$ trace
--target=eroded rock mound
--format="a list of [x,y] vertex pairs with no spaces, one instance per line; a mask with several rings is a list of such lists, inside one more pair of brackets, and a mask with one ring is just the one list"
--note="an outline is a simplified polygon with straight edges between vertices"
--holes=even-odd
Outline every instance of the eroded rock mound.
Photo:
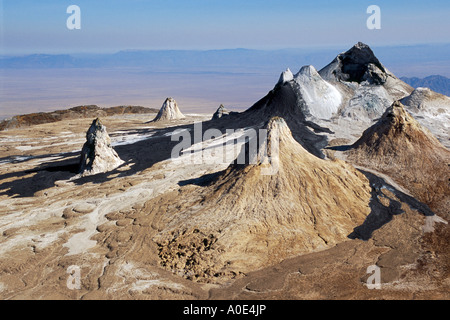
[[82,149],[80,163],[79,173],[84,176],[111,171],[124,163],[119,157],[118,155],[111,145],[111,140],[106,130],[106,128],[101,122],[99,118],[97,118],[92,123],[86,134],[86,140],[87,140]]
[[415,113],[427,113],[432,116],[436,116],[450,112],[450,98],[444,95],[435,92],[428,88],[420,87],[413,91],[410,95],[402,99],[401,103],[408,107],[408,110]]
[[185,117],[180,111],[176,102],[173,98],[167,98],[163,104],[160,110],[157,115],[153,121],[157,122],[158,121],[167,121],[180,119],[184,119]]

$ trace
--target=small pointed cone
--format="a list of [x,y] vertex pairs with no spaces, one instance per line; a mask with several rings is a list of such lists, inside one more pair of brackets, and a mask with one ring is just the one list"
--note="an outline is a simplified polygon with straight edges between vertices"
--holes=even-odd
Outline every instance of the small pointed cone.
[[229,115],[230,112],[221,104],[214,114],[213,115],[212,120],[215,120],[227,115]]
[[124,163],[119,157],[118,155],[111,145],[111,140],[106,130],[106,128],[101,122],[99,118],[96,118],[92,123],[86,134],[86,140],[87,140],[82,149],[80,163],[79,173],[82,175],[88,175],[111,171]]
[[153,121],[167,121],[180,119],[184,119],[185,117],[180,111],[176,102],[173,98],[167,98],[163,104],[159,112]]
[[282,72],[279,79],[278,84],[285,84],[283,83],[288,82],[292,80],[293,80],[294,77],[290,69],[288,68],[283,72]]

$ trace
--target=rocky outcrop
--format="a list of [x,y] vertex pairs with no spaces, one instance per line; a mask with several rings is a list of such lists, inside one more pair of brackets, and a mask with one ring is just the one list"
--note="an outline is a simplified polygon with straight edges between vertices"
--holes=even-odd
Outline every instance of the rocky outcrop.
[[180,111],[176,102],[173,98],[167,98],[163,104],[157,115],[153,121],[155,122],[162,121],[167,121],[180,119],[184,119],[185,117]]
[[111,140],[106,130],[106,127],[101,123],[99,117],[92,122],[92,123],[86,134],[86,142],[83,146],[81,154],[79,173],[83,176],[111,171],[124,163],[119,157],[118,155],[111,145]]

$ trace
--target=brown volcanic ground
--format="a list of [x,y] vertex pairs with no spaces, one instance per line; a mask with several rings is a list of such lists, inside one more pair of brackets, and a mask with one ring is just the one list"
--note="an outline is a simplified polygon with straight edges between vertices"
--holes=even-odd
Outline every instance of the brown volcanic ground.
[[[59,122],[9,130],[0,134],[0,298],[5,299],[320,299],[449,299],[449,225],[440,222],[426,207],[379,176],[366,171],[357,171],[345,162],[317,159],[289,138],[287,146],[282,142],[279,175],[261,177],[257,174],[262,165],[239,166],[204,163],[184,165],[170,160],[170,151],[178,142],[169,138],[175,129],[192,130],[194,121],[211,119],[211,115],[199,116],[187,115],[186,119],[164,124],[148,123],[155,115],[129,115],[102,118],[118,154],[126,163],[111,172],[78,179],[75,174],[86,131],[93,119],[64,120]],[[195,282],[195,273],[178,275],[174,263],[186,263],[191,256],[191,262],[214,262],[210,273],[200,274]],[[381,268],[382,290],[369,290],[366,285],[367,267],[374,264]],[[81,267],[81,290],[71,290],[67,287],[68,269],[72,264]],[[201,142],[197,147],[211,151],[229,139],[237,140],[242,132]],[[189,230],[175,239],[180,246],[164,245],[163,239],[171,241],[172,230],[180,224],[183,215],[191,216],[182,227]],[[312,232],[314,241],[310,243],[295,237],[294,226],[305,221],[305,232]],[[347,213],[336,203],[338,195],[348,196],[352,211]],[[294,241],[292,250],[269,232],[284,230],[278,234]],[[228,223],[229,228],[218,235],[212,232],[218,223],[215,218]],[[325,200],[316,215],[308,213],[307,206],[319,205],[311,199]],[[277,212],[268,211],[269,201],[260,203],[261,192],[277,200],[269,202]],[[324,228],[333,221],[338,232],[336,238]],[[236,257],[235,263],[217,271],[213,268]],[[189,254],[193,244],[200,244],[197,259]],[[243,220],[232,216],[234,203]],[[218,126],[217,122],[204,122],[204,129]],[[235,120],[219,123],[223,128],[230,127]],[[226,152],[237,153],[242,142]],[[321,192],[314,183],[320,183],[328,192]],[[248,255],[255,264],[249,265],[244,258]],[[284,197],[298,195],[291,203]],[[272,241],[264,244],[262,234]],[[305,214],[295,216],[293,208]],[[234,233],[240,241],[231,242]],[[294,166],[295,162],[304,163],[303,167]]]
[[51,123],[63,120],[70,119],[91,118],[108,116],[130,114],[140,114],[153,113],[159,111],[155,109],[138,106],[120,106],[105,108],[101,108],[95,105],[88,105],[86,106],[79,106],[64,110],[58,110],[51,112],[34,113],[22,115],[18,115],[6,120],[0,121],[0,131],[10,129],[27,126],[31,126],[39,124]]
[[450,204],[450,151],[443,146],[427,129],[423,127],[410,115],[406,112],[404,106],[399,102],[395,102],[385,113],[378,122],[364,132],[360,139],[356,141],[350,150],[346,152],[348,156],[348,160],[362,166],[390,175],[396,182],[404,187],[419,200],[428,205],[435,212],[446,218],[450,218],[449,212]]

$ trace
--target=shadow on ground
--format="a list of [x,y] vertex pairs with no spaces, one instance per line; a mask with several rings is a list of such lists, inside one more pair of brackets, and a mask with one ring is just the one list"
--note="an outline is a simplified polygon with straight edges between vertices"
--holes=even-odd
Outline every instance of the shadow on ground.
[[[216,120],[202,122],[201,131],[202,138],[206,130],[213,129],[219,130],[224,135],[228,129],[234,130],[246,128],[260,129],[273,116],[283,116],[292,132],[294,138],[307,150],[320,158],[324,157],[320,149],[327,144],[327,137],[316,134],[327,130],[305,120],[299,111],[294,112],[288,111],[296,107],[295,101],[288,101],[281,99],[284,90],[288,90],[286,86],[272,90],[266,97],[256,103],[254,107],[242,113],[235,113]],[[120,144],[114,147],[120,158],[125,162],[121,167],[109,172],[79,178],[71,181],[78,185],[82,185],[86,183],[100,184],[115,178],[130,176],[151,167],[157,163],[172,158],[172,149],[182,141],[180,140],[172,141],[172,134],[177,130],[188,130],[191,134],[191,143],[194,143],[194,124],[186,124],[157,129],[137,129],[123,130],[125,135],[143,135],[150,136],[146,139],[127,144]],[[0,181],[11,180],[2,183],[0,189],[0,195],[7,195],[13,197],[31,197],[37,192],[54,186],[55,181],[72,179],[76,174],[78,169],[80,152],[57,154],[61,159],[41,164],[35,168],[0,175]],[[50,154],[26,158],[22,162],[55,156]],[[275,111],[261,113],[259,107],[262,103],[267,109]],[[0,161],[11,161],[13,157],[0,159]],[[292,92],[288,97],[293,98]],[[284,106],[288,103],[289,107]]]
[[[372,186],[371,199],[369,204],[371,211],[365,220],[363,224],[355,228],[348,238],[355,239],[367,240],[371,238],[374,231],[380,228],[392,220],[394,215],[402,214],[403,210],[401,209],[402,203],[406,203],[412,209],[417,211],[426,216],[430,216],[435,215],[428,206],[420,202],[414,198],[398,190],[381,178],[372,173],[357,169],[366,176]],[[386,189],[394,195],[399,201],[392,198],[383,193],[382,189]],[[385,198],[385,205],[381,202],[380,198]],[[387,201],[390,204],[386,205]]]

